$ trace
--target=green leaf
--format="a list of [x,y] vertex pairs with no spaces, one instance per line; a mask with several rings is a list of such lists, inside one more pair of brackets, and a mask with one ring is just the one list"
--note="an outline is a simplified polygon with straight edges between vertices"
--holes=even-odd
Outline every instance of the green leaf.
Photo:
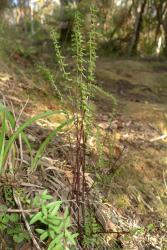
[[4,161],[5,157],[4,159],[5,145],[5,139],[6,123],[6,113],[3,113],[2,125],[2,129],[0,135],[0,173],[4,172],[3,171]]
[[18,233],[20,234],[16,234],[13,236],[13,240],[17,243],[20,243],[26,239],[25,234],[23,233]]
[[70,120],[66,120],[66,121],[61,123],[61,125],[59,126],[48,135],[48,136],[43,142],[40,146],[32,162],[32,166],[31,167],[32,171],[35,171],[38,165],[39,160],[40,160],[45,149],[48,144],[57,134],[63,127],[70,124],[73,120],[74,119],[68,119]]
[[9,218],[10,221],[13,222],[18,222],[19,220],[19,215],[17,214],[11,214]]
[[48,190],[46,190],[48,189],[44,190],[41,196],[43,197],[44,196],[48,194]]
[[46,190],[45,189],[41,196],[41,199],[44,201],[51,200],[53,197],[50,195],[48,195],[48,191]]
[[42,212],[45,217],[47,217],[47,210],[46,205],[42,204]]
[[40,197],[39,196],[35,196],[35,198],[34,198],[32,203],[33,207],[34,207],[38,208],[40,204]]
[[5,214],[2,220],[1,219],[2,223],[7,224],[9,221],[9,217],[7,213],[6,216]]
[[75,233],[72,235],[73,239],[77,238],[79,234],[77,233]]
[[29,151],[31,158],[31,162],[32,160],[32,148],[30,143],[25,133],[23,132],[22,131],[21,136],[22,138],[25,143],[26,144]]
[[49,212],[53,211],[51,210],[53,209],[58,206],[59,206],[60,209],[60,205],[64,202],[60,201],[53,201],[55,202],[51,202],[45,206],[48,208],[49,208]]
[[55,234],[54,230],[50,229],[49,231],[49,235],[51,239],[55,239]]
[[36,222],[41,220],[42,218],[42,214],[43,213],[39,212],[38,213],[34,215],[30,221],[30,225],[35,223]]
[[[57,235],[57,228],[59,225],[50,224],[53,222],[49,220],[47,221],[49,224],[49,229],[52,229]],[[60,223],[59,222],[59,224],[60,224]],[[60,233],[60,232],[59,231],[59,233]]]
[[24,129],[30,125],[34,122],[38,120],[54,114],[64,113],[65,115],[65,111],[59,110],[61,111],[50,111],[44,112],[29,119],[21,125],[18,128],[12,135],[9,139],[5,147],[3,159],[3,163],[4,163],[10,149],[15,140],[18,138],[19,134],[21,134],[24,130]]
[[65,236],[67,237],[71,244],[75,245],[76,243],[74,239],[76,236],[71,234],[68,230],[65,230]]
[[61,243],[60,243],[64,236],[64,233],[62,233],[59,235],[53,240],[52,241],[49,245],[48,250],[53,250],[55,246],[56,247],[58,246],[61,247]]
[[58,234],[59,234],[64,227],[64,221],[62,221],[58,227],[56,227],[54,231]]
[[57,204],[54,205],[52,209],[51,207],[49,210],[50,213],[51,211],[51,215],[56,215],[58,211],[59,210],[61,205],[62,205],[62,202],[61,201],[57,201]]
[[155,225],[153,224],[148,224],[147,227],[148,231],[153,231],[155,229]]
[[13,115],[8,109],[8,108],[1,103],[0,104],[0,113],[4,113],[5,111],[7,119],[10,123],[11,127],[14,128],[15,126],[15,120]]
[[35,231],[39,234],[43,234],[45,231],[46,230],[40,229],[35,229]]
[[54,247],[53,250],[64,250],[64,248],[60,242],[59,244]]
[[54,216],[48,215],[48,219],[47,217],[48,222],[50,222],[50,224],[56,226],[60,225],[60,224],[62,220],[58,219]]
[[50,195],[44,195],[46,196],[42,197],[43,202],[44,201],[51,200],[53,197]]
[[49,237],[49,234],[46,230],[42,235],[41,233],[40,240],[43,241]]
[[16,228],[10,227],[7,229],[7,234],[14,236],[12,235],[20,233],[20,229],[17,233],[17,230],[14,229]]
[[4,231],[7,227],[7,225],[5,225],[0,222],[0,231]]

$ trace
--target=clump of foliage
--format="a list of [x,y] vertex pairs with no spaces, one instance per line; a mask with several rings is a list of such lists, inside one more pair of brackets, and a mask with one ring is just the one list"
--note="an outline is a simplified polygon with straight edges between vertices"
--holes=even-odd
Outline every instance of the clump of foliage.
[[12,238],[15,243],[20,243],[24,241],[29,239],[29,237],[26,231],[22,226],[21,220],[19,215],[17,213],[9,214],[7,211],[7,207],[5,206],[0,206],[1,211],[5,211],[0,213],[0,231],[3,236],[5,234]]
[[[31,157],[32,155],[32,148],[25,133],[24,132],[25,128],[26,128],[34,122],[42,118],[48,117],[48,116],[61,113],[66,113],[63,111],[50,111],[44,112],[31,118],[27,120],[22,124],[18,125],[13,114],[9,111],[7,107],[2,104],[0,104],[0,120],[2,125],[0,131],[0,174],[3,174],[9,171],[13,174],[17,169],[19,165],[17,161],[17,140],[19,139],[20,147],[22,149],[21,145],[22,141],[26,144],[29,150]],[[72,122],[72,119],[68,119],[59,126],[49,134],[49,135],[43,142],[40,146],[30,164],[31,168],[31,171],[35,171],[35,170],[40,159],[41,158],[45,148],[52,138],[56,136],[56,135],[63,127]]]
[[[75,118],[75,145],[76,151],[75,158],[76,164],[73,164],[74,171],[72,196],[76,199],[76,206],[81,208],[77,209],[77,213],[78,221],[77,221],[79,237],[79,242],[82,246],[84,240],[83,236],[85,233],[84,224],[85,226],[85,212],[88,208],[85,204],[85,183],[86,155],[88,146],[88,138],[92,132],[93,124],[92,120],[93,116],[91,101],[95,87],[95,75],[96,53],[96,11],[93,7],[91,10],[91,19],[90,30],[88,33],[88,41],[87,43],[83,34],[83,27],[82,16],[80,12],[76,11],[75,15],[72,39],[72,50],[74,66],[73,70],[69,71],[69,68],[62,53],[58,38],[58,34],[53,30],[51,32],[51,37],[53,41],[57,61],[62,80],[60,83],[54,81],[54,76],[48,69],[44,68],[44,71],[47,75],[52,87],[57,90],[57,95],[64,104],[67,98],[72,107],[72,111]],[[90,236],[87,229],[87,239],[86,243],[88,248],[90,242],[88,239]],[[83,195],[79,195],[81,191]]]
[[[85,218],[85,214],[89,209],[85,203],[85,173],[87,165],[86,159],[89,148],[88,138],[92,136],[92,132],[94,127],[93,120],[94,114],[92,106],[92,101],[93,97],[97,92],[105,94],[112,102],[113,106],[114,106],[116,102],[113,96],[107,93],[97,85],[95,78],[95,71],[97,55],[96,56],[97,45],[96,41],[97,37],[96,26],[96,22],[97,18],[96,13],[96,9],[92,7],[90,17],[91,21],[87,38],[84,34],[83,15],[78,11],[76,11],[74,21],[72,39],[72,60],[73,64],[72,66],[66,63],[66,59],[63,54],[59,39],[59,35],[55,30],[51,30],[51,38],[54,45],[57,64],[59,71],[59,77],[55,76],[52,70],[51,70],[44,65],[40,65],[39,68],[49,82],[57,97],[64,106],[67,102],[71,105],[72,113],[74,114],[75,126],[75,144],[76,152],[74,157],[76,163],[72,162],[74,175],[72,184],[73,190],[72,196],[76,199],[77,205],[80,209],[77,208],[78,226],[79,240],[81,244],[84,240],[87,248],[90,243],[90,238],[93,236],[89,234],[88,225]],[[100,165],[103,160],[103,147],[99,146],[98,150],[99,156],[98,164]],[[94,225],[98,225],[94,220]],[[85,229],[85,225],[87,224],[86,232]],[[94,234],[94,239],[98,239],[97,238]],[[82,237],[87,234],[86,238]]]
[[[30,166],[29,170],[32,172],[35,171],[46,147],[49,142],[53,139],[62,128],[71,123],[74,119],[67,119],[63,122],[55,129],[51,132],[41,144],[33,157],[32,151],[32,147],[24,130],[31,124],[39,119],[47,117],[51,115],[58,114],[67,114],[63,111],[47,111],[28,119],[20,125],[18,123],[18,119],[16,119],[14,113],[10,112],[6,106],[0,103],[0,119],[1,123],[0,134],[0,174],[2,177],[7,176],[9,173],[11,177],[15,175],[21,165],[18,161],[18,157],[22,159],[23,150],[22,152],[22,143],[25,143],[29,151],[31,158]],[[3,208],[0,214],[0,231],[4,232],[13,239],[14,242],[19,243],[23,241],[28,239],[28,235],[22,226],[20,217],[16,214],[8,214],[8,207]],[[15,199],[13,195],[14,190],[11,186],[4,185],[3,192],[6,205],[10,207],[15,207]],[[59,210],[58,204],[62,205],[60,201],[59,203],[53,203],[49,205],[41,204],[42,208],[42,211],[48,211],[49,215],[55,216],[56,210]],[[70,221],[67,210],[62,220],[60,220],[60,226],[58,223],[61,233],[62,227],[62,221],[64,221],[63,227],[65,231],[70,225]],[[51,197],[44,193],[41,200],[47,200]],[[72,236],[67,230],[67,238],[71,238],[71,242],[74,243],[74,238],[72,242]],[[51,245],[49,249],[53,249],[52,245],[58,244],[56,240]],[[34,216],[34,218],[31,222],[33,223],[38,218]],[[53,234],[52,232],[52,239],[54,239],[53,236],[56,232],[56,228]],[[60,235],[64,238],[64,233]],[[13,225],[16,224],[16,226]]]
[[[35,224],[40,221],[40,228],[35,228],[36,232],[40,235],[40,239],[41,241],[45,241],[49,239],[50,244],[49,242],[48,250],[69,250],[73,249],[76,244],[76,237],[79,235],[71,232],[71,225],[69,213],[67,207],[65,211],[65,213],[61,212],[61,205],[64,203],[61,201],[53,201],[53,197],[47,193],[47,190],[43,192],[41,196],[36,196],[33,202],[35,206],[39,207],[39,203],[40,205],[40,211],[31,218],[30,224]],[[47,202],[50,201],[52,202]]]
[[[75,11],[72,38],[72,54],[71,63],[65,63],[69,60],[63,54],[63,50],[60,43],[59,38],[59,33],[53,29],[51,30],[50,35],[53,42],[54,47],[55,51],[55,58],[57,63],[56,68],[56,75],[53,70],[49,68],[44,64],[39,64],[38,68],[45,78],[50,84],[57,98],[59,98],[63,105],[67,103],[72,105],[72,109],[73,113],[84,113],[85,119],[89,120],[91,119],[92,105],[91,105],[93,97],[98,93],[104,95],[112,101],[114,108],[116,101],[112,94],[110,94],[102,89],[96,82],[95,76],[95,72],[97,55],[97,38],[96,25],[97,19],[96,10],[93,6],[91,9],[91,20],[89,24],[89,30],[87,36],[84,33],[84,16],[77,10]],[[88,119],[85,117],[88,116]],[[57,73],[58,69],[59,73]]]
[[90,211],[88,211],[90,212],[86,215],[84,229],[84,235],[83,244],[86,249],[91,247],[92,249],[96,248],[97,249],[101,249],[102,246],[104,242],[103,243],[103,239],[99,233],[101,230],[101,226],[97,222],[94,214]]
[[4,196],[5,205],[0,205],[0,233],[2,237],[6,238],[6,241],[8,238],[12,241],[17,244],[18,244],[26,240],[29,240],[29,236],[27,232],[24,228],[21,220],[21,216],[15,212],[13,213],[12,214],[9,210],[8,212],[8,207],[15,207],[15,202],[13,198],[13,192],[12,187],[8,185],[4,185],[2,190],[1,191],[2,196]]

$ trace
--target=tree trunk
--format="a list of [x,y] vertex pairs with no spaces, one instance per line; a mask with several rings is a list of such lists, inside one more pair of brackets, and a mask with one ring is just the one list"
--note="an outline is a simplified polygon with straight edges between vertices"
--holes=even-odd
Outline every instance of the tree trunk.
[[137,10],[137,14],[135,22],[134,32],[132,37],[128,52],[129,55],[135,55],[137,52],[137,48],[140,37],[140,33],[142,28],[142,23],[143,15],[147,1],[148,0],[143,0],[143,1],[140,7],[139,8],[138,6],[139,10]]
[[18,3],[17,17],[16,20],[17,24],[20,24],[22,27],[24,32],[25,30],[26,32],[26,28],[25,15],[25,0],[19,0]]
[[29,0],[30,14],[31,29],[31,33],[33,36],[35,32],[34,23],[34,5],[32,0]]
[[163,30],[164,36],[164,54],[167,58],[167,3],[166,1],[167,0],[163,1],[161,8],[161,22]]
[[162,36],[163,38],[162,34],[161,29],[163,25],[163,19],[165,8],[164,4],[166,0],[164,1],[160,1],[154,0],[154,4],[156,11],[156,19],[157,23],[155,33],[155,38],[154,42],[156,46],[156,53],[160,52],[162,43]]
[[73,19],[71,18],[67,18],[66,15],[67,17],[66,9],[65,11],[66,7],[70,4],[69,3],[77,4],[76,5],[80,2],[82,1],[80,0],[60,0],[61,5],[60,20],[61,20],[60,27],[60,41],[62,42],[69,41],[71,40],[71,36],[73,25]]
[[163,22],[164,36],[164,54],[166,58],[167,56],[167,12],[166,14]]

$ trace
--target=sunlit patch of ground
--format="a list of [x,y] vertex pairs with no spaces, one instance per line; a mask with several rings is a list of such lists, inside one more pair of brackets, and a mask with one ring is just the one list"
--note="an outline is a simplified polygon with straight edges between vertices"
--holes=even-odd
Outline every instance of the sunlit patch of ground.
[[[118,168],[115,173],[114,178],[111,178],[110,188],[109,189],[108,198],[117,208],[126,213],[134,212],[146,221],[156,221],[156,217],[150,214],[157,213],[157,220],[161,218],[167,220],[166,205],[167,196],[166,193],[165,181],[163,175],[163,171],[167,172],[167,166],[163,160],[167,154],[167,145],[165,139],[158,139],[152,142],[151,140],[162,135],[167,134],[167,123],[165,120],[165,114],[167,114],[167,69],[164,62],[153,62],[130,60],[113,60],[104,58],[98,60],[97,67],[97,83],[107,91],[113,93],[117,98],[118,102],[117,111],[118,117],[115,117],[121,125],[116,128],[115,132],[120,134],[120,138],[116,144],[120,146],[125,145],[127,148],[122,157],[118,163]],[[103,100],[96,103],[103,106],[103,110],[107,110],[108,103]],[[105,104],[106,108],[104,109]]]
[[[36,70],[31,68],[31,73],[25,69],[21,67],[19,69],[19,65],[15,64],[11,62],[11,66],[9,67],[4,63],[0,61],[0,94],[1,94],[0,98],[1,102],[5,102],[9,106],[12,108],[12,104],[17,114],[24,106],[24,110],[23,114],[27,117],[34,116],[42,112],[50,110],[58,110],[62,108],[58,100],[54,98],[53,93],[48,83],[41,80],[38,76],[34,77]],[[48,118],[48,122],[44,122],[46,127],[47,126],[51,128],[54,128],[62,122],[66,117],[62,114],[58,114]],[[16,75],[16,71],[18,71]]]

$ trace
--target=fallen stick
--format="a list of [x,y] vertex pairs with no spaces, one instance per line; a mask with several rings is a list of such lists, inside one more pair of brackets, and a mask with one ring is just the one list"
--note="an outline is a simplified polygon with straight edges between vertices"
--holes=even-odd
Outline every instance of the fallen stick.
[[25,225],[26,228],[33,243],[37,250],[42,250],[44,249],[40,247],[34,236],[30,226],[28,222],[23,209],[22,206],[21,202],[19,197],[15,195],[15,193],[14,194],[13,193],[14,199],[19,208],[19,210],[21,210],[22,217],[24,221]]
[[163,139],[167,138],[167,134],[163,135],[162,135],[158,137],[151,139],[150,142],[152,142]]
[[39,212],[37,211],[39,211],[38,207],[37,209],[24,209],[26,210],[22,209],[24,210],[18,209],[9,209],[5,210],[4,208],[4,210],[0,210],[0,213],[8,212],[9,213],[22,213],[22,212],[30,214],[29,213]]

